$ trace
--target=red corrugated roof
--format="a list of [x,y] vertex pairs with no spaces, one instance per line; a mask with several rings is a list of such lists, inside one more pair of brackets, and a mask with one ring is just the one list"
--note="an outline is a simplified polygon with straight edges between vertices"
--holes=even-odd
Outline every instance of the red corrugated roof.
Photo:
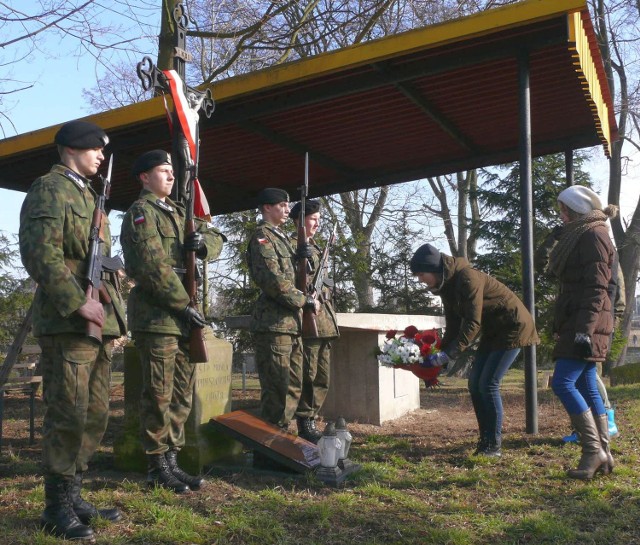
[[[200,178],[214,213],[251,208],[255,194],[264,186],[284,187],[296,198],[303,178],[305,151],[310,152],[310,194],[314,196],[382,184],[400,182],[518,159],[518,58],[525,50],[529,55],[533,154],[538,155],[601,144],[607,148],[617,134],[612,103],[594,33],[583,1],[532,0],[438,26],[424,29],[212,84],[217,106],[212,118],[201,120]],[[111,202],[116,209],[126,209],[140,191],[128,174],[133,157],[152,148],[170,149],[170,138],[159,99],[90,117],[108,130],[116,157]],[[0,186],[26,191],[33,179],[47,171],[57,156],[51,144],[55,127],[0,142]],[[584,76],[575,63],[575,46],[569,39],[576,10],[580,12],[595,67],[596,84],[600,87],[611,134],[604,134],[592,97],[584,86]]]

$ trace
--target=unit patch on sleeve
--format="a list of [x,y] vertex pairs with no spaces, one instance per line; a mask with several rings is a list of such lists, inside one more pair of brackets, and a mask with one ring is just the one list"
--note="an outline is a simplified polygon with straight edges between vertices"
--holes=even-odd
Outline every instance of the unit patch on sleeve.
[[133,222],[135,225],[139,225],[144,223],[146,221],[145,218],[144,214],[141,212],[133,218]]

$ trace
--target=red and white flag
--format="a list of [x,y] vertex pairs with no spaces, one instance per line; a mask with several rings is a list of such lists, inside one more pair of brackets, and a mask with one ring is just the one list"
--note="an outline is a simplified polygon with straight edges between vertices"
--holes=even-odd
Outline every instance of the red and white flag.
[[[197,149],[196,143],[197,133],[198,113],[191,108],[187,98],[184,93],[184,85],[178,73],[174,70],[166,70],[162,72],[167,78],[176,113],[182,130],[187,140],[192,161],[196,161]],[[198,178],[194,179],[194,215],[199,218],[209,221],[211,217],[209,205]]]

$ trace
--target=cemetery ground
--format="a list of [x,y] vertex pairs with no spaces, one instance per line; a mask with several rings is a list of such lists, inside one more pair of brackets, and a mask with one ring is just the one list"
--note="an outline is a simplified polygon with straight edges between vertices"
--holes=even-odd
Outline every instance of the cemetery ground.
[[[472,455],[476,440],[476,427],[464,379],[444,377],[442,387],[421,391],[421,409],[379,427],[351,422],[349,428],[355,438],[349,457],[363,468],[340,488],[326,487],[311,475],[299,477],[242,471],[222,476],[209,476],[205,489],[181,496],[162,490],[146,490],[144,474],[119,472],[114,468],[112,444],[122,424],[124,407],[121,377],[114,377],[110,423],[105,439],[86,476],[85,497],[99,506],[118,506],[124,514],[122,521],[111,525],[100,519],[94,526],[98,544],[272,544],[276,545],[325,544],[564,544],[640,545],[640,493],[638,467],[640,443],[640,384],[609,388],[621,434],[611,442],[617,466],[610,477],[599,475],[590,482],[568,480],[563,473],[579,459],[579,446],[562,444],[561,437],[569,431],[568,417],[550,389],[539,389],[539,434],[525,434],[523,371],[511,370],[503,386],[505,412],[503,458],[489,459]],[[42,533],[38,528],[38,518],[43,506],[43,489],[38,430],[35,446],[28,446],[28,399],[15,395],[6,400],[3,449],[0,458],[0,544],[52,545],[65,542]],[[242,393],[238,376],[234,380],[233,409],[251,409],[258,406],[257,380],[248,380],[249,389]],[[42,422],[42,404],[37,400],[37,426]]]

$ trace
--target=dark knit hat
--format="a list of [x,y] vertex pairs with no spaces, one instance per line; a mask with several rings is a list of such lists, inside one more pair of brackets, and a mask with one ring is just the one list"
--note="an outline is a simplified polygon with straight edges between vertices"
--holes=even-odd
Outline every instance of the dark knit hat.
[[261,190],[257,196],[257,203],[260,205],[270,204],[270,205],[279,203],[284,202],[289,202],[289,196],[287,192],[281,189],[277,188],[266,188]]
[[96,125],[89,122],[76,120],[66,123],[59,129],[54,138],[54,143],[59,145],[76,149],[85,149],[104,148],[109,142],[109,138],[103,129]]
[[416,251],[410,261],[410,268],[412,273],[426,272],[439,274],[443,272],[443,260],[440,251],[430,244],[425,244],[420,247]]
[[167,164],[171,165],[171,155],[167,152],[163,150],[152,150],[140,155],[134,162],[132,168],[132,173],[135,178],[140,174],[148,171],[159,165]]
[[[314,214],[320,211],[321,207],[321,202],[318,200],[305,200],[305,215],[309,215]],[[300,215],[302,208],[301,202],[297,202],[291,209],[289,213],[289,217],[294,220],[298,219]]]

